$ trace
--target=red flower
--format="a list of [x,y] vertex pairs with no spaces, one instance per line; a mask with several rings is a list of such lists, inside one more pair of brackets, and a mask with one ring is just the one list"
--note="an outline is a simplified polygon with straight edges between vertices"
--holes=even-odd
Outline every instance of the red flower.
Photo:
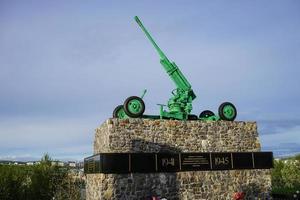
[[245,193],[243,192],[238,192],[234,193],[233,199],[236,200],[243,200],[245,195]]

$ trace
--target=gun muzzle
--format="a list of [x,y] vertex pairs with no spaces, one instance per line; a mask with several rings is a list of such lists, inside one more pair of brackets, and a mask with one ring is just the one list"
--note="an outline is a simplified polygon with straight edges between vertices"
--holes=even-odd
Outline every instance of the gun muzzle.
[[138,17],[139,16],[136,16],[134,17],[135,21],[140,25],[138,26],[142,26],[142,24]]

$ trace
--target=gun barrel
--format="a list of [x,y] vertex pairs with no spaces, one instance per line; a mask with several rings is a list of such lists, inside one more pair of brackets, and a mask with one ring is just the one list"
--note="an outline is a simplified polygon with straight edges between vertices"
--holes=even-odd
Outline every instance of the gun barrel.
[[[170,62],[166,56],[161,50],[156,43],[142,23],[137,16],[134,16],[135,20],[137,23],[141,28],[155,48],[159,54],[160,56],[160,62],[164,68],[177,87],[186,91],[189,91],[191,90],[191,85],[182,73],[178,67],[174,62],[172,63]],[[193,92],[194,91],[191,91],[191,95],[192,99],[196,98],[196,97]]]
[[147,37],[153,45],[157,51],[160,56],[161,59],[165,59],[168,60],[168,58],[166,56],[159,47],[151,36],[147,30],[143,25],[139,18],[137,17],[139,16],[135,16],[134,18],[137,23],[141,28],[146,35]]

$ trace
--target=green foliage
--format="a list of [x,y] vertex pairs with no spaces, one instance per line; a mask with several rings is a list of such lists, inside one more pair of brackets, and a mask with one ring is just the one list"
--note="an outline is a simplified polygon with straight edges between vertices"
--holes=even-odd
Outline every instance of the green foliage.
[[284,166],[284,162],[280,160],[278,161],[274,160],[274,168],[272,170],[272,183],[273,187],[284,187],[284,182],[282,176],[282,170]]
[[59,186],[56,191],[57,191],[54,196],[56,200],[75,199],[80,199],[80,188],[84,187],[84,184],[82,180],[75,180],[69,176],[69,177],[64,179]]
[[69,174],[70,174],[70,169],[51,165],[51,158],[46,154],[41,160],[40,164],[35,165],[31,166],[21,165],[0,165],[0,200],[50,200],[55,199],[59,200],[66,199],[73,199],[75,200],[80,198],[80,186],[72,178]]
[[0,165],[0,199],[10,200],[21,199],[26,198],[29,188],[27,172],[29,167],[23,166],[18,166]]
[[298,160],[300,163],[300,154],[298,154],[295,156],[295,160]]
[[41,162],[41,164],[36,166],[33,168],[31,178],[30,176],[31,182],[31,196],[35,199],[52,199],[61,183],[66,177],[67,175],[67,170],[62,168],[60,168],[57,166],[51,166],[51,162]]
[[273,192],[275,193],[286,194],[290,194],[295,192],[300,189],[300,155],[295,156],[295,157],[283,160],[274,160],[274,167],[272,171],[272,184]]
[[281,171],[282,173],[282,178],[284,182],[286,187],[291,188],[300,188],[300,165],[299,161],[291,160],[290,161],[286,161],[288,162],[286,163]]

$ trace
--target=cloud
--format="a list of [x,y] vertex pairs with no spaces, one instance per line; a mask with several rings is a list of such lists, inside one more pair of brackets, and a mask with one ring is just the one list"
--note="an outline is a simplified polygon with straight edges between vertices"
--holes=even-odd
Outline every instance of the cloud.
[[273,134],[261,134],[259,138],[262,144],[262,149],[264,150],[273,151],[275,156],[286,156],[295,154],[300,153],[300,126],[298,123],[298,125],[283,129],[284,128],[280,128],[276,130]]
[[0,137],[2,138],[0,141],[0,156],[4,158],[8,156],[13,157],[31,157],[40,158],[43,154],[48,152],[55,158],[66,158],[66,157],[79,159],[92,154],[93,148],[94,129],[102,122],[103,117],[99,116],[93,116],[95,117],[77,118],[20,118],[16,119],[14,118],[3,121],[0,122]]
[[[98,125],[98,121],[109,117],[116,106],[123,103],[128,96],[139,95],[145,87],[149,90],[145,97],[146,107],[146,114],[159,114],[157,103],[166,104],[171,95],[171,91],[176,87],[159,63],[159,57],[145,36],[133,20],[133,15],[138,14],[158,44],[170,59],[175,61],[193,87],[197,97],[193,104],[195,114],[199,115],[201,111],[209,109],[217,113],[218,107],[223,101],[232,101],[238,109],[238,120],[246,120],[257,121],[263,137],[263,146],[269,146],[271,141],[266,134],[292,134],[297,122],[289,122],[299,120],[300,106],[300,94],[297,87],[300,83],[299,74],[300,57],[299,52],[300,30],[298,4],[291,1],[283,3],[278,1],[272,4],[257,1],[242,3],[221,3],[192,1],[188,4],[180,2],[161,2],[159,8],[152,3],[144,1],[137,3],[93,2],[87,3],[46,2],[31,1],[30,3],[18,2],[1,3],[0,22],[0,118],[1,154],[39,156],[46,151],[53,152],[54,156],[64,156],[62,152],[66,152],[66,156],[77,156],[72,151],[82,155],[75,147],[85,152],[93,140],[93,129]],[[292,142],[299,143],[299,138],[289,138],[285,144]],[[164,10],[172,10],[171,15]]]
[[258,124],[259,132],[264,135],[273,134],[280,134],[285,132],[285,131],[293,129],[298,127],[299,125],[300,127],[300,120],[298,119],[286,119],[282,118],[284,119],[272,120],[258,120]]

